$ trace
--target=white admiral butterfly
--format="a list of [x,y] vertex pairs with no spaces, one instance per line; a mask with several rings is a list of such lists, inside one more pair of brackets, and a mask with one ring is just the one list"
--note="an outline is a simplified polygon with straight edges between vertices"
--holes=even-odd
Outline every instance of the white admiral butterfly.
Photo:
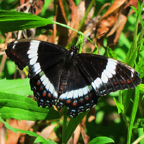
[[6,52],[7,56],[16,63],[17,66],[22,70],[25,66],[29,66],[29,75],[31,88],[34,93],[35,98],[37,99],[38,105],[43,107],[55,105],[59,107],[68,106],[68,115],[75,117],[81,112],[84,112],[88,109],[92,108],[97,102],[100,96],[109,94],[109,93],[114,91],[132,88],[136,87],[141,81],[139,77],[139,73],[129,66],[123,63],[116,60],[99,55],[90,54],[84,53],[78,55],[76,46],[72,46],[69,51],[62,47],[51,43],[41,41],[33,40],[20,40],[9,43]]

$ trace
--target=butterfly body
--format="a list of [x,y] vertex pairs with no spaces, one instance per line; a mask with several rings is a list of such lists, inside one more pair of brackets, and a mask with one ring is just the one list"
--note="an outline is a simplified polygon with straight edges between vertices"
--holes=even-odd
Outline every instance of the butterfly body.
[[55,105],[59,107],[67,106],[69,110],[68,111],[68,115],[75,117],[81,112],[83,112],[93,107],[97,102],[100,96],[102,96],[118,90],[133,88],[138,85],[141,81],[138,73],[134,69],[129,66],[118,61],[113,59],[98,55],[88,54],[78,54],[77,51],[78,50],[76,46],[73,46],[69,51],[62,47],[51,43],[41,41],[31,40],[19,40],[8,44],[8,48],[6,51],[6,53],[10,59],[14,61],[19,68],[22,69],[26,66],[30,67],[29,68],[29,75],[31,88],[34,93],[35,98],[37,99],[38,105],[43,107]]

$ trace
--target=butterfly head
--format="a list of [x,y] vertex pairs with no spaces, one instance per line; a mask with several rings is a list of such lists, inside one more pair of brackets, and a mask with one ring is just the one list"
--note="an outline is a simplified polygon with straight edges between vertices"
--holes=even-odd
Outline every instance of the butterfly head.
[[69,49],[75,53],[77,53],[77,50],[80,49],[76,46],[71,46],[71,49]]

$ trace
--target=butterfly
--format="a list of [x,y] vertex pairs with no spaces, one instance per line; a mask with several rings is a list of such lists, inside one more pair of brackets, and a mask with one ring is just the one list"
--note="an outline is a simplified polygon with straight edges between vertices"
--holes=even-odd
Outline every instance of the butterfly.
[[69,116],[76,117],[79,113],[84,112],[89,109],[93,107],[97,102],[100,96],[106,95],[112,92],[119,90],[128,89],[136,87],[141,81],[139,77],[139,73],[137,72],[131,67],[121,62],[114,59],[99,55],[84,53],[78,54],[77,52],[78,48],[73,45],[69,51],[62,47],[58,45],[47,42],[35,40],[16,40],[16,41],[9,43],[6,50],[7,55],[18,67],[21,71],[25,66],[29,66],[29,72],[28,76],[30,79],[31,90],[34,92],[34,95],[38,103],[38,106],[46,107],[47,106],[51,107],[55,105],[62,109],[63,106],[67,106]]

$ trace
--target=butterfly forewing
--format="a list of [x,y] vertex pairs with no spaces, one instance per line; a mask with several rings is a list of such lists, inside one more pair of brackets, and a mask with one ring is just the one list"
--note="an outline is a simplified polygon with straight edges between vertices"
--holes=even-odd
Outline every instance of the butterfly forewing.
[[81,54],[80,56],[79,54],[79,59],[78,59],[80,67],[85,75],[88,77],[91,82],[91,84],[96,92],[97,95],[105,95],[115,91],[120,90],[132,88],[138,85],[141,81],[139,77],[139,75],[134,69],[129,66],[111,58],[103,57],[105,56],[86,54]]
[[33,40],[17,40],[19,41],[15,41],[8,44],[8,49],[7,47],[6,53],[10,59],[14,61],[19,68],[20,69],[22,70],[25,66],[29,66],[30,70],[30,72],[34,72],[32,73],[33,74],[29,73],[31,77],[32,76],[36,75],[39,71],[41,67],[47,68],[47,67],[52,65],[65,58],[65,53],[67,50],[62,47],[59,46],[51,43],[41,41]]

